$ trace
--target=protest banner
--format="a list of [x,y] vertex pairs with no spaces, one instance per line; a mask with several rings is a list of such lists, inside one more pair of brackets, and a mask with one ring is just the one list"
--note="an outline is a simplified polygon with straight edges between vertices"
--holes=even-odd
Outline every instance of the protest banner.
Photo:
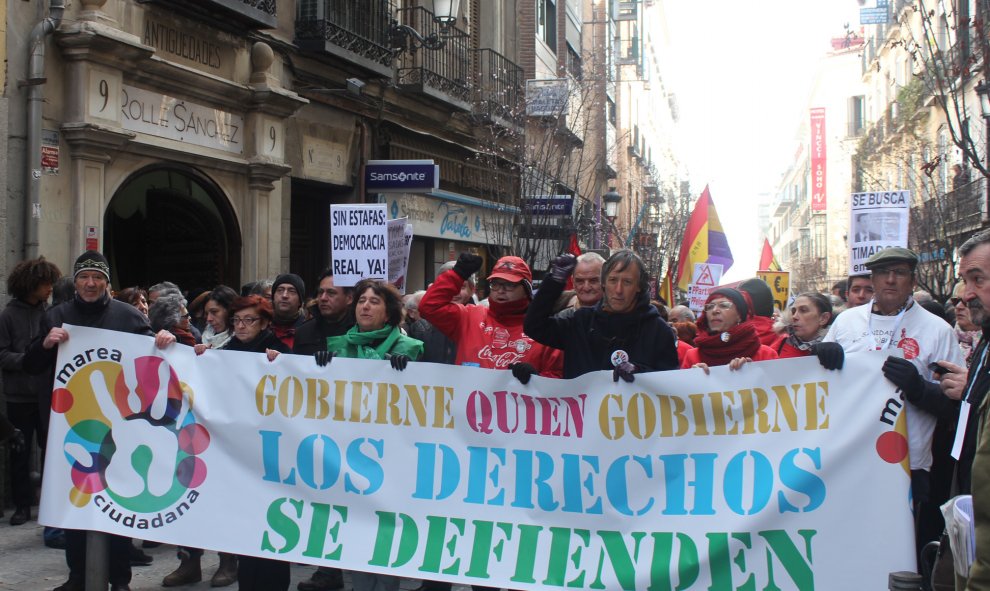
[[910,191],[901,191],[856,193],[851,194],[850,253],[850,275],[869,273],[864,264],[874,253],[887,248],[896,247],[908,247],[908,231],[911,196]]
[[723,271],[723,265],[712,263],[695,263],[693,271],[692,281],[688,286],[687,293],[689,304],[689,308],[698,313],[703,311],[705,302],[710,294],[720,282]]
[[388,267],[389,271],[388,282],[395,286],[401,294],[405,294],[408,268],[409,253],[412,236],[412,227],[407,218],[387,220],[388,244]]
[[389,276],[388,265],[389,264],[386,208],[385,204],[370,204],[366,205],[331,205],[331,258],[335,285],[343,287],[353,286],[362,279],[373,278],[388,280]]
[[736,372],[723,367],[637,374],[635,383],[613,382],[609,371],[567,380],[534,377],[524,386],[510,372],[413,362],[401,373],[382,361],[337,358],[321,369],[308,357],[283,354],[271,363],[263,355],[210,349],[200,356],[182,345],[158,351],[150,337],[68,326],[71,338],[59,348],[39,522],[51,526],[103,531],[150,540],[283,560],[404,576],[522,589],[883,589],[889,572],[915,569],[904,406],[880,370],[885,352],[848,355],[843,371],[824,371],[814,357],[751,363]]
[[768,284],[773,295],[774,305],[778,311],[784,311],[788,305],[790,296],[789,283],[789,272],[771,271],[758,271],[756,276]]

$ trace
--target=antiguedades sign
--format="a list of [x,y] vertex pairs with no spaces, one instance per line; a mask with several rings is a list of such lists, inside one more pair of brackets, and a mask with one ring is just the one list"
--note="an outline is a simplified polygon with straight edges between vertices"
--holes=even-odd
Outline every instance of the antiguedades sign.
[[439,188],[439,167],[431,160],[369,160],[365,167],[365,191],[371,193],[399,192],[414,193],[426,193]]

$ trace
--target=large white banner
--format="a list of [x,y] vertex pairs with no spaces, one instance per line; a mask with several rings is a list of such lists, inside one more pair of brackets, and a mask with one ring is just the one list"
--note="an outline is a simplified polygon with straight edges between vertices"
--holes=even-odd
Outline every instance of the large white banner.
[[844,371],[824,372],[815,358],[753,363],[734,373],[723,367],[636,375],[635,383],[613,382],[608,371],[563,381],[536,377],[523,386],[508,372],[413,362],[401,373],[384,362],[338,359],[321,369],[308,357],[283,354],[270,364],[263,355],[209,350],[198,358],[188,346],[158,351],[150,338],[71,326],[71,337],[59,350],[40,521],[46,525],[107,531],[152,540],[298,562],[518,589],[883,589],[889,572],[915,569],[904,410],[892,386],[881,377],[882,352],[849,355]]

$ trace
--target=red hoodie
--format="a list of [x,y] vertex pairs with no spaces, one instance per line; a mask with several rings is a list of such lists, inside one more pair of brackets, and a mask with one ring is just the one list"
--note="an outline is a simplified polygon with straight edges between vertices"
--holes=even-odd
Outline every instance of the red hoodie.
[[772,348],[781,336],[773,330],[774,320],[770,317],[754,315],[750,315],[748,319],[753,325],[762,344]]
[[460,290],[464,280],[452,269],[441,274],[426,292],[419,304],[419,314],[457,344],[455,364],[494,369],[507,369],[510,364],[522,362],[532,364],[543,377],[561,378],[563,374],[563,355],[560,350],[548,347],[534,341],[523,332],[523,321],[530,298],[502,304],[489,300],[489,307],[479,306],[466,306],[450,301]]

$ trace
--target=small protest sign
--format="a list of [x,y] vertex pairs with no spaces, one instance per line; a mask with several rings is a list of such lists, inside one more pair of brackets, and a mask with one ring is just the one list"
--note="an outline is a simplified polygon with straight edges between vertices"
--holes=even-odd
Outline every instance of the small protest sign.
[[387,216],[385,204],[371,204],[369,205],[331,205],[331,246],[332,268],[335,285],[347,287],[356,285],[361,279],[372,278],[388,280],[388,265]]

